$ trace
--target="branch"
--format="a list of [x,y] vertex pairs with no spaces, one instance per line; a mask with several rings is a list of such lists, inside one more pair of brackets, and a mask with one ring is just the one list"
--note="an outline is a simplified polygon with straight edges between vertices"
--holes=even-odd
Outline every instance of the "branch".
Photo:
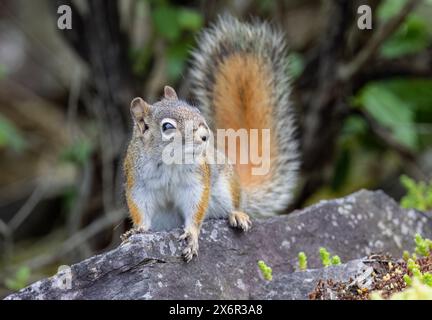
[[12,231],[15,231],[27,218],[33,211],[34,209],[40,202],[44,197],[45,191],[43,186],[37,186],[37,187],[34,191],[29,198],[21,208],[14,216],[10,222],[9,225]]
[[370,40],[353,59],[352,61],[340,67],[338,71],[338,78],[343,81],[347,81],[357,74],[374,55],[384,41],[388,39],[399,27],[405,19],[406,17],[422,0],[409,0],[397,15],[392,18],[387,22],[376,32],[374,34]]
[[[334,142],[334,135],[337,131],[340,125],[340,119],[337,119],[340,111],[342,87],[335,78],[336,71],[344,53],[345,47],[340,44],[345,43],[346,35],[353,18],[353,4],[351,0],[339,0],[326,3],[328,20],[327,27],[325,31],[326,37],[322,39],[318,52],[318,60],[314,70],[310,70],[311,74],[315,75],[315,86],[309,89],[311,93],[304,103],[306,114],[304,122],[304,130],[302,138],[303,158],[302,168],[304,172],[310,173],[312,171],[319,168],[328,161]],[[310,72],[305,70],[304,75]]]
[[374,119],[365,112],[361,111],[357,111],[366,121],[374,134],[380,139],[388,146],[392,149],[396,151],[399,155],[408,160],[413,161],[415,160],[415,155],[413,152],[393,138],[389,130],[383,127]]
[[91,238],[100,232],[112,225],[116,223],[125,217],[125,212],[122,210],[113,211],[93,222],[69,238],[57,249],[53,252],[49,254],[44,254],[31,259],[23,263],[25,265],[32,269],[38,269],[53,263],[60,258],[66,255],[76,248],[83,244]]
[[418,54],[409,56],[409,58],[405,57],[396,59],[386,60],[377,60],[372,62],[367,69],[363,69],[356,78],[354,89],[358,89],[368,82],[372,81],[397,77],[409,77],[432,78],[432,48],[430,48]]

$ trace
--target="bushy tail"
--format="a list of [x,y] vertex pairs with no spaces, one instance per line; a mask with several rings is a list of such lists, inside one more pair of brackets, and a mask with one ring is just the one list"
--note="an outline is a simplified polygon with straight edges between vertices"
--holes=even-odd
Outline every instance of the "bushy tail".
[[259,155],[264,155],[266,146],[270,145],[270,171],[264,175],[254,175],[252,169],[256,166],[251,164],[238,164],[239,160],[237,155],[236,167],[242,188],[245,192],[244,209],[248,213],[258,215],[270,215],[286,208],[291,200],[299,166],[297,142],[294,137],[295,127],[293,119],[293,112],[289,99],[290,89],[287,50],[283,34],[275,31],[266,23],[254,22],[250,24],[242,23],[230,16],[223,16],[212,26],[204,31],[199,37],[197,50],[193,53],[191,74],[192,84],[192,91],[199,103],[199,107],[213,129],[260,129],[270,129],[270,140],[268,145],[262,134],[259,135],[258,144]]

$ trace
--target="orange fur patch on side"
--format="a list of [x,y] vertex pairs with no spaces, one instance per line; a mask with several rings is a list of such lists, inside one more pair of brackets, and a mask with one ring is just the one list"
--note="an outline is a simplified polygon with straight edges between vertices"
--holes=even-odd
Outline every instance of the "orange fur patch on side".
[[[215,129],[247,129],[250,136],[250,129],[258,129],[258,143],[257,150],[260,157],[263,155],[263,142],[262,129],[270,129],[270,159],[268,165],[271,166],[271,159],[277,157],[275,145],[275,133],[271,129],[274,128],[272,124],[272,110],[273,110],[271,93],[274,91],[269,86],[269,76],[271,72],[266,65],[255,56],[242,54],[235,54],[225,59],[223,63],[218,67],[219,72],[215,75],[215,82],[213,96],[213,101],[215,117]],[[240,164],[240,139],[237,139],[237,149],[235,163],[236,170],[239,176],[241,185],[246,188],[259,185],[271,177],[271,171],[265,175],[252,175],[252,168],[258,166],[251,163],[249,151],[248,154],[248,164]],[[225,154],[229,145],[225,142]]]
[[126,193],[126,197],[127,203],[129,210],[130,216],[135,227],[136,226],[141,226],[142,220],[142,216],[138,208],[128,193]]
[[198,204],[197,209],[194,215],[194,221],[197,226],[200,226],[205,216],[205,214],[208,208],[210,197],[210,168],[208,163],[203,163],[202,165],[201,163],[201,168],[203,183],[203,188],[200,201]]
[[130,158],[130,154],[128,151],[128,155],[126,157],[124,164],[124,170],[126,178],[126,201],[129,209],[129,213],[131,218],[134,225],[135,226],[141,226],[142,220],[142,216],[137,206],[133,200],[130,194],[130,191],[133,187],[135,182],[134,180],[134,176],[132,172],[133,168],[132,166],[132,162]]
[[239,209],[240,204],[240,200],[241,190],[240,185],[238,179],[238,177],[235,172],[234,172],[230,178],[230,191],[234,209]]

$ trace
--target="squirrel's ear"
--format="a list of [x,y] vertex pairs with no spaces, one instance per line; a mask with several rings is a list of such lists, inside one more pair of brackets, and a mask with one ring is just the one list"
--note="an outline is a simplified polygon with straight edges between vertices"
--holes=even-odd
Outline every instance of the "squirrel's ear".
[[130,107],[130,110],[133,118],[137,124],[142,134],[147,129],[147,125],[144,120],[145,116],[149,113],[150,109],[150,107],[142,98],[138,97],[137,97],[132,100]]
[[168,86],[165,86],[164,89],[164,97],[167,99],[173,100],[177,100],[178,99],[177,95],[175,91],[172,87]]

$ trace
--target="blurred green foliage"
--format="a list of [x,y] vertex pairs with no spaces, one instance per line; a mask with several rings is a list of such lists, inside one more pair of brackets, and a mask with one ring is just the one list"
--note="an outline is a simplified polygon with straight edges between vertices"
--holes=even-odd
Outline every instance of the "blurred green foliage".
[[15,291],[17,291],[23,288],[28,285],[29,280],[30,276],[30,270],[29,268],[25,266],[21,266],[12,278],[8,278],[5,280],[5,284],[8,289]]
[[[406,78],[399,78],[376,82],[372,82],[363,87],[353,99],[353,105],[364,109],[379,123],[385,128],[389,129],[395,140],[413,151],[419,151],[432,144],[432,79]],[[424,125],[430,130],[423,130]]]
[[[413,151],[420,151],[426,146],[432,144],[432,130],[419,130],[425,124],[432,124],[432,79],[400,78],[377,82],[371,82],[361,89],[353,99],[353,104],[367,111],[376,121],[389,130],[396,141]],[[432,44],[432,31],[428,24],[427,17],[421,16],[416,12],[412,12],[405,20],[399,28],[381,47],[381,54],[383,58],[390,59],[420,52]],[[398,13],[405,4],[407,0],[386,0],[378,7],[377,16],[381,23],[386,21]]]
[[382,21],[386,21],[399,13],[407,1],[408,0],[384,0],[378,8],[377,11],[377,17]]
[[24,137],[22,135],[11,121],[1,115],[0,116],[0,150],[3,148],[9,148],[17,152],[21,152],[25,148],[26,144]]
[[[0,114],[0,150],[3,148],[9,148],[17,152],[22,152],[26,145],[25,139],[13,123],[6,118]],[[4,65],[0,64],[0,81],[7,77],[7,71]]]
[[[390,296],[389,300],[432,300],[432,287],[428,285],[423,283],[417,279],[414,279],[411,283],[407,288],[400,292],[395,293]],[[384,300],[379,292],[373,292],[370,296],[370,300]]]
[[[428,30],[428,25],[424,17],[420,17],[417,13],[411,13],[395,33],[385,42],[381,48],[381,55],[386,58],[396,58],[402,56],[419,52],[427,47],[430,43],[432,36],[432,30]],[[398,13],[406,2],[406,0],[386,0],[378,7],[377,16],[380,21],[386,21]]]
[[430,42],[430,35],[427,30],[426,22],[421,18],[417,16],[411,15],[406,20],[394,35],[384,43],[381,49],[381,55],[386,58],[396,58],[405,55],[419,52],[426,48]]
[[398,141],[401,144],[413,150],[416,150],[418,146],[418,141],[414,123],[414,111],[410,101],[405,101],[399,98],[396,93],[383,86],[378,83],[370,83],[364,87],[354,99],[354,104],[365,109],[375,120],[385,128],[389,129],[394,139]]
[[432,240],[425,238],[424,238],[419,234],[417,233],[415,236],[415,243],[416,245],[415,252],[420,255],[425,257],[430,255],[430,254],[432,251]]
[[305,67],[305,63],[304,58],[301,54],[295,52],[291,52],[288,57],[289,61],[289,76],[293,78],[293,79],[297,79],[302,73]]
[[173,42],[178,41],[183,31],[196,31],[200,29],[203,23],[203,19],[199,13],[191,9],[172,6],[167,4],[165,1],[161,1],[162,3],[158,4],[153,11],[152,17],[155,28],[159,35]]
[[[170,81],[176,81],[181,75],[184,70],[186,62],[195,40],[194,35],[203,26],[204,20],[202,16],[197,10],[180,6],[165,0],[142,0],[142,2],[146,2],[150,5],[152,26],[155,30],[148,44],[143,48],[135,49],[132,54],[134,65],[134,71],[138,74],[144,74],[149,65],[153,55],[158,53],[153,52],[153,47],[155,43],[156,39],[163,39],[168,48],[163,51],[167,64],[167,73]],[[138,6],[138,10],[146,10],[145,6]]]
[[7,73],[6,67],[4,65],[0,64],[0,80],[4,79],[6,77]]
[[[370,127],[372,123],[377,125],[396,143],[413,154],[420,154],[432,146],[432,79],[415,77],[390,77],[382,80],[370,81],[353,94],[350,100],[352,107],[361,110],[360,114],[354,112],[345,119],[339,136],[335,161],[332,168],[330,184],[323,187],[307,201],[306,205],[324,198],[332,198],[345,195],[361,188],[376,188],[381,181],[395,172],[404,170],[404,159],[394,147],[376,135],[376,131]],[[380,49],[380,58],[384,60],[391,60],[397,58],[409,59],[409,55],[419,53],[432,46],[432,23],[428,15],[432,7],[424,11],[425,6],[432,5],[432,1],[428,0],[423,6],[409,14],[398,30],[386,41],[382,45]],[[377,9],[376,14],[378,21],[375,28],[397,14],[405,4],[407,0],[384,0]]]
[[78,166],[83,166],[89,159],[93,150],[92,144],[89,140],[85,139],[79,139],[73,143],[69,146],[62,152],[60,157],[62,161],[70,162]]
[[432,181],[428,184],[422,181],[417,183],[412,179],[407,176],[403,175],[400,179],[402,184],[405,188],[407,192],[405,196],[401,200],[401,206],[408,209],[413,208],[421,211],[432,210]]

